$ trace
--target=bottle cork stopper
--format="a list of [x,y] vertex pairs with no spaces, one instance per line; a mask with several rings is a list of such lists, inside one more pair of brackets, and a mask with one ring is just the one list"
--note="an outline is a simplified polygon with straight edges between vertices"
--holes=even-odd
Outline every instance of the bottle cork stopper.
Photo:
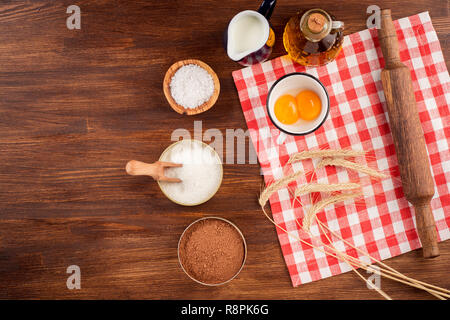
[[326,19],[322,14],[318,13],[312,13],[308,18],[308,27],[312,33],[319,33],[322,31],[327,20]]

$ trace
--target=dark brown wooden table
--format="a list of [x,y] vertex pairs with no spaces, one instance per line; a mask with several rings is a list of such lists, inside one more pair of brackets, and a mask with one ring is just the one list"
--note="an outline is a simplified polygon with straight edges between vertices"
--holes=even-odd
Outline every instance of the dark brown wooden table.
[[[274,228],[263,216],[256,201],[262,182],[258,164],[225,165],[223,185],[212,200],[198,207],[181,207],[170,202],[150,178],[125,176],[124,165],[130,158],[154,162],[170,142],[173,129],[185,128],[193,132],[193,120],[203,120],[203,129],[247,129],[231,75],[240,66],[228,59],[222,47],[222,33],[230,18],[240,10],[257,8],[260,0],[197,1],[91,0],[55,1],[45,0],[22,1],[2,0],[0,7],[0,298],[187,299],[377,299],[381,297],[353,274],[349,273],[292,288]],[[188,279],[178,266],[176,249],[179,236],[187,225],[198,217],[216,215],[232,220],[241,228],[248,242],[248,259],[241,275],[226,286],[214,288],[200,286]],[[213,109],[194,117],[181,116],[169,108],[162,91],[164,73],[173,62],[187,58],[196,58],[205,61],[217,72],[221,83],[221,95]],[[450,241],[440,244],[441,256],[434,260],[423,261],[419,250],[388,260],[390,265],[410,276],[449,288]],[[378,3],[392,9],[394,19],[429,10],[449,66],[450,31],[448,2],[444,0],[395,1]],[[349,1],[322,0],[319,5],[346,22],[346,34],[365,29],[366,7],[374,2],[370,0]],[[278,39],[272,58],[284,54],[281,38],[283,26],[296,11],[317,6],[317,1],[279,1],[271,20]],[[422,292],[384,279],[381,287],[395,299],[434,298]],[[67,30],[66,25],[66,8],[73,3],[81,7],[81,30]],[[81,290],[68,290],[66,269],[70,264],[81,267]]]

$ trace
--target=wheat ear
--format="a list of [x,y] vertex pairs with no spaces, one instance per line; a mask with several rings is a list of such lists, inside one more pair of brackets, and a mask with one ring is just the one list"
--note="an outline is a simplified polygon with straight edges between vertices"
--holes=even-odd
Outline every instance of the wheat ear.
[[363,196],[363,192],[357,192],[355,193],[350,193],[342,194],[331,197],[326,198],[312,205],[306,213],[303,220],[303,230],[308,231],[316,215],[326,207],[330,205],[350,199]]
[[325,150],[317,150],[303,151],[292,155],[287,163],[291,163],[313,158],[334,157],[341,158],[350,157],[354,157],[363,155],[367,152],[361,150],[339,149],[335,150],[331,149]]
[[310,184],[306,184],[299,187],[295,190],[294,196],[297,197],[304,194],[315,192],[330,192],[348,190],[356,189],[361,187],[362,186],[356,183],[344,183],[330,184],[312,183],[308,183]]
[[336,158],[325,158],[318,164],[317,169],[324,168],[322,167],[329,166],[339,166],[354,170],[358,172],[364,173],[372,177],[379,178],[387,178],[387,175],[384,174],[374,169],[370,168],[367,166],[350,161],[344,159]]
[[265,205],[272,194],[277,191],[286,186],[290,183],[296,180],[300,175],[304,174],[301,170],[290,175],[283,177],[283,178],[276,181],[271,184],[263,190],[259,198],[259,202],[261,206],[265,206]]

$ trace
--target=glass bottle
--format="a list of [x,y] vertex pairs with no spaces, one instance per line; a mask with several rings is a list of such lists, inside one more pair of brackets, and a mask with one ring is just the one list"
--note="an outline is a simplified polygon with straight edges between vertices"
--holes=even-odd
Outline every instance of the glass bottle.
[[318,66],[326,64],[334,60],[337,56],[342,48],[344,23],[339,21],[335,21],[335,18],[322,9],[312,9],[303,13],[299,13],[291,18],[286,25],[283,36],[283,42],[288,55],[295,61],[300,64],[307,66]]

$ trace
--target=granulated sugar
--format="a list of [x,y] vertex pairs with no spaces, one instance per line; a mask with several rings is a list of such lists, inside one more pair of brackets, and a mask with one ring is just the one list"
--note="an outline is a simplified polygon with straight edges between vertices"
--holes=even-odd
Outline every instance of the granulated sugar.
[[209,100],[213,94],[214,90],[214,82],[212,77],[206,70],[199,66],[194,64],[190,64],[183,66],[177,70],[171,80],[170,85],[171,94],[177,104],[189,109],[193,109],[201,105]]
[[193,205],[205,202],[217,191],[222,179],[222,165],[220,159],[215,151],[211,148],[196,140],[184,140],[172,147],[168,153],[164,154],[162,161],[166,161],[183,164],[183,167],[173,168],[167,168],[165,172],[167,177],[176,177],[183,181],[179,183],[175,183],[159,182],[163,191],[169,198],[178,203],[185,205]]

